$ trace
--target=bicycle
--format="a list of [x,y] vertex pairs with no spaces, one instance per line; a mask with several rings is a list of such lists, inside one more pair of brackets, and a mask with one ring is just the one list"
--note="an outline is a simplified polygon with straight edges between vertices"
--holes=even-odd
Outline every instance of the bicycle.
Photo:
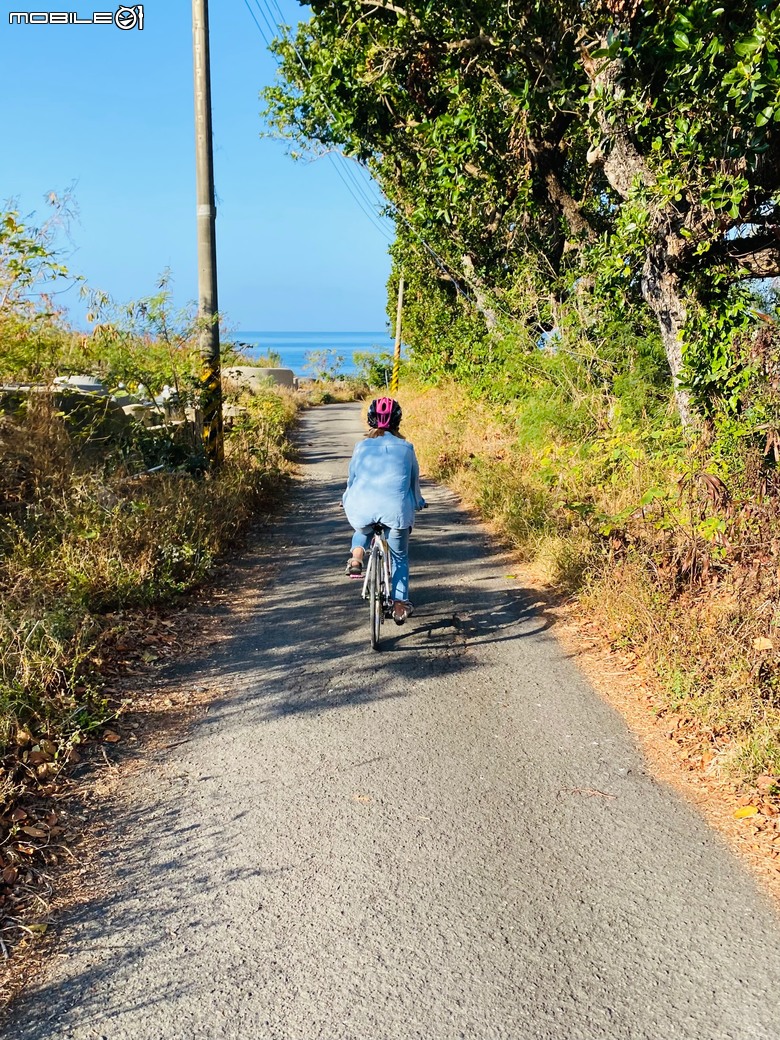
[[369,607],[371,647],[378,651],[382,625],[385,619],[391,616],[393,607],[391,596],[391,573],[390,552],[382,524],[373,524],[373,538],[369,549],[362,590],[362,598],[368,601]]

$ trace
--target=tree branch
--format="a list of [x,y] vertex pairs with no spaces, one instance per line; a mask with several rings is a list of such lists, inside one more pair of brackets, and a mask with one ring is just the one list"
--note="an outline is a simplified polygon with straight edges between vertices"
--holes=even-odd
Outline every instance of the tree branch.
[[464,254],[461,259],[462,266],[465,277],[473,292],[477,309],[484,317],[488,329],[491,333],[496,329],[498,322],[496,310],[491,306],[487,290],[481,277],[477,274],[472,257],[468,254]]
[[390,11],[409,20],[409,22],[417,27],[421,26],[421,23],[417,16],[410,13],[406,10],[386,0],[358,0],[358,3],[364,6]]
[[549,144],[540,146],[532,141],[528,141],[528,150],[535,160],[544,182],[548,198],[563,215],[572,234],[592,242],[596,236],[595,230],[583,213],[580,205],[564,186],[559,173],[559,165],[560,151]]
[[500,43],[493,37],[480,33],[477,37],[447,42],[443,47],[447,51],[471,50],[481,46],[488,45],[496,49],[500,47]]
[[780,277],[780,240],[776,234],[764,233],[722,240],[711,252],[713,256],[736,264],[751,277],[758,278]]
[[[646,186],[655,186],[656,178],[634,143],[627,122],[617,106],[608,119],[605,104],[599,103],[592,106],[596,112],[600,129],[604,140],[608,145],[607,154],[600,148],[592,149],[588,154],[588,162],[601,162],[607,180],[616,192],[624,199],[628,198],[636,182]],[[619,103],[626,93],[620,81],[623,70],[623,63],[617,59],[597,64],[586,50],[582,50],[583,65],[592,85],[603,95]]]

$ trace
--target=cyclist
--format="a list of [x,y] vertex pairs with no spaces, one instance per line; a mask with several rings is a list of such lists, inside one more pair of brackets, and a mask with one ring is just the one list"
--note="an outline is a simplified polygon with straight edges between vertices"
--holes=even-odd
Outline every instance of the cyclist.
[[346,576],[357,579],[362,576],[364,555],[370,545],[374,523],[381,523],[390,549],[393,610],[393,619],[399,626],[413,613],[413,607],[409,599],[409,578],[408,547],[415,511],[426,506],[419,487],[419,467],[414,448],[399,432],[402,410],[397,401],[387,396],[370,402],[367,417],[369,431],[365,439],[357,444],[350,461],[347,487],[342,497],[342,504],[353,529],[352,550],[346,569]]

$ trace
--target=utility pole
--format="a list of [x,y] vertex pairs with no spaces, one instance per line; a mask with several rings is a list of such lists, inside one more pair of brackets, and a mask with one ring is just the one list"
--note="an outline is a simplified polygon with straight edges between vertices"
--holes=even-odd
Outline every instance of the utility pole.
[[399,371],[401,356],[401,335],[402,315],[404,291],[404,277],[401,273],[399,284],[396,321],[393,372],[390,387],[390,393],[394,395],[398,391]]
[[201,405],[205,454],[211,466],[219,466],[224,459],[222,397],[218,311],[215,221],[216,216],[213,167],[208,11],[208,0],[192,0],[196,150],[196,179],[198,258],[198,301],[199,343],[202,357],[201,388]]

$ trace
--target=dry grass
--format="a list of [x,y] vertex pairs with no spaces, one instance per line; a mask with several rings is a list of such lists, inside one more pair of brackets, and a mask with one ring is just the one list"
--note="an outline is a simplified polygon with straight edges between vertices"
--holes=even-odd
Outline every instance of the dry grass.
[[600,430],[586,446],[551,429],[536,431],[522,407],[500,410],[470,399],[454,384],[433,389],[406,388],[401,398],[405,413],[405,430],[417,449],[423,470],[432,478],[446,481],[465,501],[498,527],[536,579],[578,598],[581,608],[597,623],[612,645],[641,657],[654,677],[658,710],[672,712],[695,730],[704,765],[711,771],[750,783],[761,777],[780,777],[780,562],[775,499],[747,509],[724,491],[704,460],[682,449],[649,454],[631,431]]
[[[94,437],[94,429],[73,428],[44,394],[32,406],[0,419],[0,717],[0,939],[12,943],[34,923],[51,863],[52,835],[60,826],[59,813],[42,809],[83,746],[101,734],[122,705],[105,692],[106,675],[131,647],[134,618],[194,587],[210,574],[218,559],[233,553],[249,521],[261,511],[270,511],[288,469],[286,433],[300,404],[291,394],[266,391],[231,402],[242,407],[226,440],[226,462],[214,476],[190,465],[187,444],[174,443],[165,431],[151,435],[143,429],[121,441]],[[166,459],[179,458],[179,467],[147,472],[156,450]]]
[[246,410],[227,439],[225,464],[215,476],[182,469],[147,473],[132,445],[113,456],[86,451],[83,439],[72,435],[50,401],[40,400],[29,414],[3,424],[14,435],[0,442],[0,452],[12,464],[0,467],[4,475],[0,508],[0,577],[5,593],[0,611],[0,739],[11,736],[16,719],[28,724],[25,710],[48,727],[53,698],[89,680],[91,649],[104,617],[111,610],[147,606],[182,592],[208,574],[218,556],[230,550],[243,527],[268,499],[285,470],[285,432],[297,408],[292,397],[269,392],[243,401]]

